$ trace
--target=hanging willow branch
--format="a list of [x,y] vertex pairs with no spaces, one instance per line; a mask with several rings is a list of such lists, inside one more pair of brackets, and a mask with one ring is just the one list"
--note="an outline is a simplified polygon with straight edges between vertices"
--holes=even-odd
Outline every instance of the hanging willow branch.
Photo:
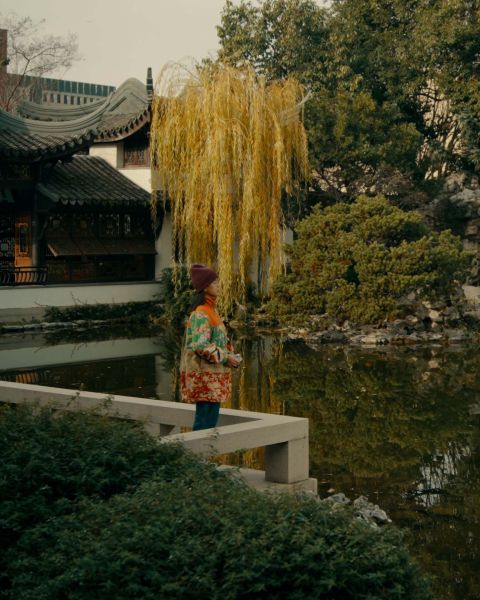
[[268,84],[249,67],[240,70],[220,65],[182,78],[180,93],[178,77],[160,76],[154,100],[151,133],[152,162],[159,175],[163,189],[171,203],[174,246],[179,263],[201,262],[217,267],[221,283],[221,308],[230,312],[236,300],[244,301],[250,273],[254,270],[263,294],[282,270],[284,225],[281,204],[282,193],[294,195],[308,176],[307,140],[301,117],[303,89],[297,81],[289,79]]

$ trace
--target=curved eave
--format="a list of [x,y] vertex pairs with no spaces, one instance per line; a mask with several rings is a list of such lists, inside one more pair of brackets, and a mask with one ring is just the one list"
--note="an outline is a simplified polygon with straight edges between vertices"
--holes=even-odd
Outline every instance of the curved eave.
[[119,141],[127,137],[140,130],[145,125],[149,123],[151,119],[150,109],[148,106],[143,112],[129,120],[126,124],[120,127],[102,130],[98,131],[95,137],[95,142],[106,142]]
[[66,199],[62,197],[58,197],[58,199],[53,201],[57,203],[66,206],[100,206],[107,206],[113,208],[117,208],[120,206],[128,206],[134,208],[148,208],[148,204],[142,201],[130,199],[121,199],[113,200],[105,198],[95,198],[90,200],[72,199]]
[[82,135],[59,141],[49,144],[42,145],[32,148],[4,148],[0,147],[0,159],[10,162],[20,163],[27,162],[39,163],[62,157],[71,155],[78,151],[88,147],[93,143],[95,136],[94,132],[89,132]]
[[50,199],[55,204],[66,206],[105,206],[113,208],[117,208],[120,206],[130,206],[128,207],[143,209],[148,208],[149,204],[141,200],[129,198],[120,198],[112,199],[109,197],[97,197],[89,199],[66,198],[60,195],[50,192],[46,192],[45,186],[37,185],[37,190],[44,196]]
[[82,118],[92,113],[105,104],[105,96],[94,102],[79,106],[49,105],[45,106],[34,102],[25,100],[16,109],[17,114],[23,118],[34,120],[47,122],[58,121],[68,121]]
[[92,130],[100,131],[104,130],[106,135],[112,129],[111,135],[115,135],[119,127],[102,126],[102,122],[111,118],[122,120],[122,116],[125,120],[121,127],[127,127],[132,118],[136,119],[149,112],[150,106],[145,87],[142,83],[135,79],[129,79],[103,101],[97,104],[95,109],[70,120],[56,120],[52,111],[52,119],[42,120],[22,117],[0,111],[0,126],[5,129],[9,129],[38,135],[69,136]]

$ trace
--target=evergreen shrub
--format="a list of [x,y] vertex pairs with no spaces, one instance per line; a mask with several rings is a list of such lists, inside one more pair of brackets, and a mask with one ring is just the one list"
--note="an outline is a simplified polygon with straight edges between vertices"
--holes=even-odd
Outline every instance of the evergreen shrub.
[[259,598],[430,599],[429,584],[410,558],[400,532],[392,526],[376,530],[363,522],[353,520],[348,509],[336,511],[312,499],[295,496],[260,494],[175,445],[157,443],[129,423],[77,413],[66,414],[7,407],[0,410],[0,433],[2,437],[0,512],[3,531],[14,530],[17,538],[4,555],[3,597],[18,600],[65,598],[80,600],[105,599],[211,598],[216,599]]
[[22,537],[11,560],[10,573],[12,579],[11,598],[24,600],[57,597],[82,599],[101,598],[127,599],[188,598],[235,599],[240,598],[383,598],[429,598],[427,584],[410,560],[400,533],[394,529],[375,530],[362,522],[353,522],[347,513],[334,512],[312,500],[301,500],[285,496],[273,498],[250,490],[213,470],[193,468],[169,482],[156,478],[141,485],[135,493],[116,496],[106,503],[85,501],[77,514],[58,518],[31,530]]
[[311,215],[299,223],[296,230],[299,237],[285,249],[290,260],[290,272],[279,279],[274,286],[269,311],[281,319],[292,322],[292,316],[302,318],[308,315],[327,313],[330,318],[340,321],[349,320],[362,324],[373,324],[389,318],[393,319],[410,310],[408,295],[416,299],[442,301],[449,305],[468,271],[469,256],[463,251],[461,241],[448,230],[438,233],[430,231],[416,212],[406,212],[392,205],[383,196],[375,197],[360,196],[353,204],[340,203],[323,209],[319,206],[315,207]]
[[180,461],[184,461],[186,456],[180,447],[172,445],[158,447],[157,443],[143,431],[141,424],[129,421],[109,418],[92,411],[79,413],[55,411],[49,408],[35,409],[24,406],[0,405],[0,554],[28,528],[53,516],[74,510],[75,504],[80,498],[87,497],[106,499],[115,494],[123,492],[162,469],[171,470]]

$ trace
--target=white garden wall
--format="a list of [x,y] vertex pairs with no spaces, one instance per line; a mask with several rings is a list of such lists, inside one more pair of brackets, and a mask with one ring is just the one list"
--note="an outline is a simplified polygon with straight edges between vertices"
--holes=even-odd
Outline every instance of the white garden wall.
[[32,317],[41,318],[46,308],[51,306],[60,307],[72,306],[78,304],[117,304],[131,302],[141,302],[155,300],[160,291],[159,284],[155,282],[126,282],[121,283],[33,286],[11,287],[0,287],[0,322],[12,322],[24,320],[29,321]]

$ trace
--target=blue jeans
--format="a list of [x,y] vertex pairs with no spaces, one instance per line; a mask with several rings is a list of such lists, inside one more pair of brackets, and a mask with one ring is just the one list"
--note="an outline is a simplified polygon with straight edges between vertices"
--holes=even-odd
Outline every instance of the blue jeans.
[[220,404],[219,402],[208,402],[200,401],[196,403],[196,410],[193,428],[194,431],[215,427],[217,423],[219,414]]

